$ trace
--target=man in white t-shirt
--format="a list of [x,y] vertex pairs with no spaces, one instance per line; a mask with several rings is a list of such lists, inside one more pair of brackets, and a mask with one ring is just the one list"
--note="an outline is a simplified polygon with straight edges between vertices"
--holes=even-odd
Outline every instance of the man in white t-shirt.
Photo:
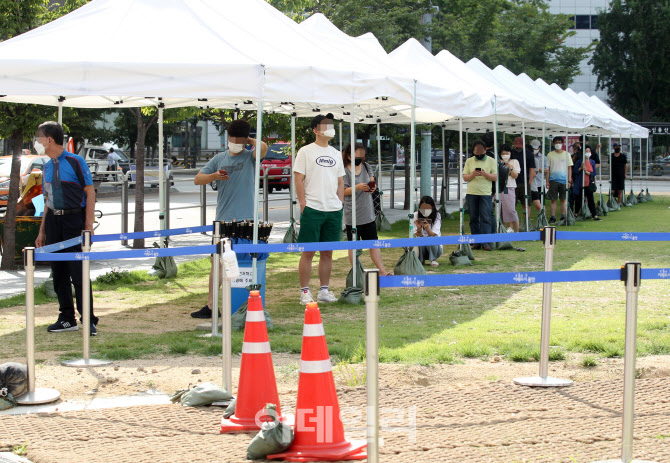
[[[335,135],[333,115],[329,113],[325,116],[319,115],[312,119],[311,127],[316,137],[315,143],[304,146],[298,151],[294,165],[296,191],[301,210],[300,228],[298,242],[320,242],[339,241],[341,236],[344,192],[344,167],[341,153],[328,144]],[[333,302],[337,300],[332,291],[328,290],[329,282],[332,269],[332,251],[320,251],[319,269],[320,289],[317,298],[317,302]],[[312,262],[315,252],[303,252],[299,265],[299,274],[301,290],[301,305],[314,301],[309,289],[309,282],[311,275]]]

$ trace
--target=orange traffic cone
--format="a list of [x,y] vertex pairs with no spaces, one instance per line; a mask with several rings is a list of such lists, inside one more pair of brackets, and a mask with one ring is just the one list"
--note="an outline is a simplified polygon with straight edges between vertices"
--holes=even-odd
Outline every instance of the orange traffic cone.
[[267,416],[256,417],[258,412],[265,409],[266,404],[271,403],[276,404],[276,419],[282,420],[279,404],[279,400],[272,360],[269,341],[261,297],[259,291],[250,291],[248,302],[239,381],[235,412],[229,419],[223,418],[220,433],[255,431],[260,429],[260,423],[268,420]]
[[67,151],[71,153],[74,153],[74,139],[75,138],[71,137],[68,139],[67,146]]
[[340,410],[321,316],[317,303],[313,302],[306,305],[304,326],[295,422],[295,439],[291,447],[284,453],[268,455],[266,459],[280,459],[297,462],[316,461],[359,460],[367,458],[365,441],[350,441],[345,439],[343,425],[340,418]]

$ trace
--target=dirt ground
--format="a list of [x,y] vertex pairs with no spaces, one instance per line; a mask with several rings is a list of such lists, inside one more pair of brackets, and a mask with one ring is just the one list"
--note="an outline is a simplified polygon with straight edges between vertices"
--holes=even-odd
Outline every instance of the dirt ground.
[[[570,356],[567,361],[550,364],[550,375],[575,380],[573,387],[561,389],[535,389],[513,385],[513,377],[537,375],[538,363],[512,363],[501,360],[467,360],[464,364],[427,366],[384,364],[380,366],[380,414],[383,443],[380,460],[384,462],[537,462],[584,462],[620,456],[623,364],[621,359],[605,360],[589,370],[579,366],[579,356]],[[0,415],[0,451],[28,442],[27,457],[35,462],[236,462],[245,460],[246,448],[253,435],[219,435],[221,408],[209,407],[190,409],[175,404],[94,410],[70,411],[18,416]],[[221,360],[217,357],[209,358],[184,356],[115,362],[107,367],[80,369],[63,367],[50,360],[37,369],[38,387],[52,387],[61,391],[63,401],[83,402],[98,397],[133,395],[154,389],[168,394],[206,380],[221,384]],[[670,462],[670,355],[639,358],[636,395],[635,458],[662,462]],[[333,370],[348,438],[365,439],[365,365],[335,365]],[[295,409],[299,356],[276,353],[273,357],[282,410],[290,413]],[[235,356],[233,378],[237,383],[240,356]]]

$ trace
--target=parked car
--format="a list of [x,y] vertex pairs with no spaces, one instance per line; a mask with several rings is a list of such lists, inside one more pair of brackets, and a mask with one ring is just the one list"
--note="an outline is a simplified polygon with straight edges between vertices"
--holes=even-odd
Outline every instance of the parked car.
[[291,176],[290,171],[291,163],[290,144],[283,142],[271,144],[261,164],[261,189],[263,185],[262,177],[266,169],[268,169],[268,175],[283,177],[268,178],[268,193],[272,193],[274,189],[278,191],[290,188],[290,180]]
[[108,166],[107,157],[109,153],[109,148],[113,146],[114,148],[114,152],[122,159],[116,162],[118,166],[124,174],[130,170],[130,158],[120,149],[112,145],[94,146],[96,145],[84,145],[78,150],[78,154],[84,158],[91,169],[92,174],[108,177],[102,173],[107,172]]
[[[12,162],[12,156],[0,156],[0,208],[6,208],[9,195],[9,187]],[[25,180],[32,171],[42,171],[44,166],[49,160],[49,156],[29,155],[21,155],[20,180],[20,189],[24,184]]]
[[650,173],[655,176],[660,176],[666,174],[670,174],[670,155],[662,158],[657,158],[650,167]]

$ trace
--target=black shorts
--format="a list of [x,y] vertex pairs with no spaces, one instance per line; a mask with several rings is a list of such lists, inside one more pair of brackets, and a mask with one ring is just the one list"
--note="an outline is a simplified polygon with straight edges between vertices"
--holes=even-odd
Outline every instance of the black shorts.
[[[356,226],[357,230],[358,239],[367,240],[374,240],[378,239],[377,231],[376,227],[376,223],[374,221],[367,224],[358,225]],[[352,241],[352,225],[346,225],[346,232],[348,241]]]
[[536,201],[534,200],[541,201],[541,192],[539,191],[531,191],[531,201]]
[[619,177],[613,176],[612,179],[612,190],[620,191],[624,191],[625,189],[625,177]]
[[[523,206],[525,203],[525,191],[523,183],[519,182],[517,182],[517,186],[515,190],[515,192],[516,200],[522,204]],[[531,192],[529,188],[528,192],[530,197]],[[529,202],[530,204],[530,199]]]

